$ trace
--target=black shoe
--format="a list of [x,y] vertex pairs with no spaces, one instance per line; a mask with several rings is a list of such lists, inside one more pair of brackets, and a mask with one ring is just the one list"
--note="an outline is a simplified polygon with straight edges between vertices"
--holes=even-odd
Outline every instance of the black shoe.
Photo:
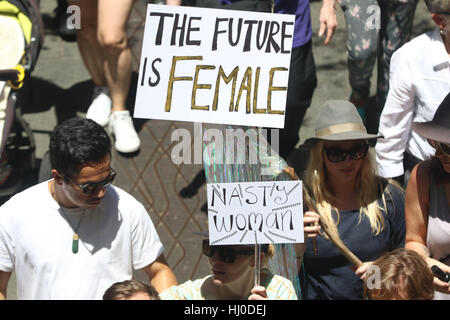
[[182,189],[179,194],[182,198],[191,198],[195,195],[197,194],[198,189],[195,188],[190,185],[188,185],[188,186]]
[[67,13],[67,11],[68,5],[66,1],[59,1],[58,7],[55,9],[56,13],[56,16],[57,30],[59,34],[63,39],[68,40],[75,40],[76,38],[76,31],[77,31],[75,27],[68,25],[68,20],[71,19],[71,13]]
[[200,211],[205,213],[206,214],[208,213],[208,209],[206,201],[202,207],[201,207]]

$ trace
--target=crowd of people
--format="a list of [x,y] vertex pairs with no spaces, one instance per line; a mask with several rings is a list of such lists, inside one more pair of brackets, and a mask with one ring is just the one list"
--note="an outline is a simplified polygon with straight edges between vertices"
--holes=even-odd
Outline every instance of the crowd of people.
[[[15,195],[0,207],[0,299],[6,299],[10,275],[15,271],[18,299],[190,300],[245,299],[253,300],[380,299],[450,299],[450,75],[450,0],[424,0],[437,28],[408,41],[417,0],[376,1],[322,0],[319,35],[325,35],[324,46],[331,42],[336,26],[336,11],[339,4],[345,13],[348,37],[348,65],[352,91],[348,100],[327,100],[317,114],[314,134],[300,146],[310,154],[305,172],[294,173],[288,168],[290,179],[302,179],[315,206],[307,205],[303,218],[305,242],[296,246],[297,271],[301,289],[299,296],[291,280],[270,270],[268,261],[274,256],[274,245],[262,245],[260,251],[249,245],[212,245],[207,238],[201,242],[202,253],[209,261],[211,274],[179,284],[164,255],[164,246],[144,206],[130,194],[113,184],[116,174],[111,165],[113,147],[120,152],[129,153],[140,149],[140,140],[126,105],[131,73],[130,54],[125,27],[135,0],[72,0],[82,9],[82,28],[76,31],[81,56],[95,84],[94,95],[85,118],[72,118],[61,123],[52,131],[49,147],[51,178]],[[296,16],[286,107],[285,126],[280,135],[280,155],[286,159],[299,141],[298,132],[317,83],[311,40],[312,32],[309,1],[303,0],[197,0],[197,5],[203,7],[289,13]],[[370,74],[378,52],[378,75],[377,102],[380,113],[378,134],[369,133],[366,127]],[[360,23],[369,6],[380,14],[381,29],[372,30]],[[331,240],[339,237],[346,246],[361,262],[355,265]],[[133,270],[143,270],[147,276],[149,285],[132,279]],[[181,0],[167,0],[168,5],[182,5]],[[259,281],[255,282],[255,268],[260,269]],[[112,142],[105,126],[115,138]]]

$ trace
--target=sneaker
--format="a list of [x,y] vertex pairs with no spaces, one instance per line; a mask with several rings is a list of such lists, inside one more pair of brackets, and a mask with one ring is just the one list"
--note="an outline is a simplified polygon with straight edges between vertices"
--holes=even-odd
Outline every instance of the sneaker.
[[107,87],[94,87],[94,90],[92,102],[88,109],[86,114],[86,118],[93,120],[102,126],[106,126],[109,122],[110,117],[111,113],[112,103],[111,99],[109,95],[109,91]]
[[124,153],[130,153],[139,150],[140,146],[140,140],[135,130],[129,111],[116,111],[112,113],[110,118],[109,125],[109,129],[111,133],[115,138],[115,147],[117,151]]

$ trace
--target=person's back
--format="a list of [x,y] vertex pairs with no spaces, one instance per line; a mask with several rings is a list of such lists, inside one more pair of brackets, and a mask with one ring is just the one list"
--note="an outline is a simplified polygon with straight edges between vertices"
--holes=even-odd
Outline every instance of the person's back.
[[425,122],[431,120],[440,103],[450,90],[450,72],[447,49],[450,39],[448,35],[449,26],[446,19],[447,15],[438,12],[448,12],[450,5],[449,1],[426,0],[426,3],[431,14],[432,19],[438,28],[423,34],[405,44],[392,55],[390,70],[390,84],[388,96],[380,120],[379,133],[385,137],[378,139],[375,147],[377,155],[378,171],[381,176],[388,178],[398,177],[402,180],[404,174],[405,186],[409,176],[410,172],[417,163],[432,156],[434,152],[425,139],[413,131],[411,127],[413,122]]
[[[439,66],[445,56],[445,52],[442,51],[443,44],[439,39],[439,34],[438,29],[434,29],[415,38],[396,51],[392,57],[391,62],[391,80],[393,88],[407,88],[411,96],[406,103],[400,106],[403,110],[401,119],[399,125],[409,123],[412,121],[423,122],[431,120],[437,108],[447,93],[447,88],[450,88],[450,79],[445,80],[449,73],[447,69],[443,66]],[[427,144],[425,139],[413,131],[412,131],[409,125],[409,131],[396,133],[404,139],[402,142],[403,150],[420,159],[425,159],[429,158],[434,154],[434,150]],[[392,117],[392,107],[397,105],[400,93],[396,94],[393,91],[388,97],[386,103],[386,107],[383,111],[382,118],[380,122],[380,133],[390,136],[396,132],[390,132],[396,129],[390,125],[397,124]],[[419,47],[431,52],[431,58],[426,55],[417,54],[417,47]],[[389,157],[403,157],[401,150],[392,150]],[[384,140],[380,139],[376,149],[383,150]],[[382,173],[390,170],[389,166],[385,168],[378,166]],[[429,74],[432,69],[436,76],[431,78]],[[444,57],[440,54],[444,52]],[[393,174],[397,173],[395,170]]]

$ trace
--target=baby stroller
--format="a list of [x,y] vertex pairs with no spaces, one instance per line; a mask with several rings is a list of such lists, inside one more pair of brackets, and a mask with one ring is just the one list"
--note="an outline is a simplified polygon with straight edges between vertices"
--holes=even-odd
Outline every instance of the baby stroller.
[[35,168],[35,143],[32,132],[22,115],[22,109],[25,99],[25,93],[30,84],[30,76],[35,66],[44,38],[44,29],[39,10],[39,0],[0,0],[0,197],[8,196],[20,191],[23,186],[25,179]]

